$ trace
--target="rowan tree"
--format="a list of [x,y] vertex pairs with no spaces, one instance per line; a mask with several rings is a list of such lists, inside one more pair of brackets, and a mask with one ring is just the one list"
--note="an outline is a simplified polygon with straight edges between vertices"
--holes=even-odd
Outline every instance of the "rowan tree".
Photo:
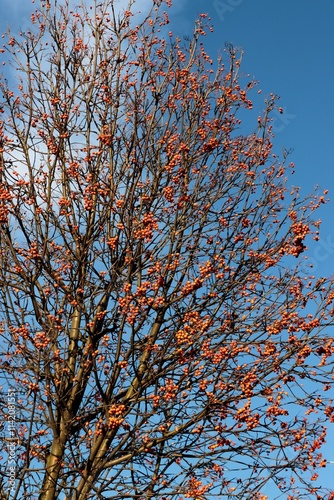
[[270,113],[278,106],[274,95],[269,96],[252,133],[242,134],[241,116],[253,116],[251,94],[257,83],[240,72],[241,53],[229,46],[215,62],[206,52],[202,40],[211,29],[206,14],[199,15],[191,39],[181,39],[168,30],[170,1],[154,0],[148,16],[136,15],[140,2],[131,1],[125,11],[117,11],[113,1],[87,2],[76,8],[66,0],[53,4],[43,0],[31,16],[31,30],[5,34],[1,51],[8,79],[1,78],[1,134],[0,205],[1,361],[2,389],[0,409],[4,426],[1,447],[1,499],[145,499],[170,500],[220,498],[265,499],[265,484],[274,481],[285,498],[334,498],[333,492],[322,492],[316,481],[318,468],[327,466],[320,450],[327,434],[324,423],[334,419],[334,406],[330,398],[333,343],[328,327],[334,313],[332,280],[308,275],[301,263],[308,238],[318,239],[318,222],[314,213],[327,193],[301,198],[298,188],[290,188],[286,177],[294,167],[273,152]]

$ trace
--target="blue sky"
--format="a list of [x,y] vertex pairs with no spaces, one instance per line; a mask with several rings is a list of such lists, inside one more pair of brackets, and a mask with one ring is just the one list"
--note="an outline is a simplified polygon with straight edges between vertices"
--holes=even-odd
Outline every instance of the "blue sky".
[[[206,48],[213,58],[227,41],[245,51],[242,68],[245,74],[249,73],[260,82],[261,100],[254,91],[255,102],[254,109],[258,115],[263,108],[262,99],[271,92],[281,96],[280,104],[284,110],[283,115],[277,114],[275,122],[275,151],[280,154],[282,146],[294,149],[289,159],[296,164],[296,173],[291,179],[291,184],[302,186],[302,194],[307,195],[318,185],[323,189],[328,189],[331,202],[319,210],[319,216],[323,221],[320,242],[311,244],[309,256],[316,274],[334,274],[334,232],[333,228],[334,186],[332,145],[334,141],[334,100],[332,95],[334,78],[334,4],[333,0],[240,0],[174,0],[175,7],[170,11],[173,31],[182,34],[191,34],[193,22],[198,13],[206,12],[210,14],[215,32],[206,38]],[[29,14],[33,7],[28,0],[1,0],[0,32],[4,31],[8,25],[18,28],[29,23]],[[321,472],[321,481],[323,485],[334,488],[334,465],[328,465],[327,469]],[[334,431],[332,428],[326,448],[326,457],[334,461]],[[268,488],[265,492],[271,500],[276,493]],[[147,0],[138,0],[138,4],[145,6]]]
[[[280,153],[282,146],[293,149],[290,159],[296,164],[296,173],[291,179],[292,184],[301,186],[303,195],[311,193],[317,184],[321,189],[328,189],[332,202],[321,209],[318,216],[323,220],[322,231],[322,241],[317,248],[312,247],[310,257],[314,262],[314,268],[317,273],[334,274],[334,235],[332,223],[332,216],[334,200],[334,179],[332,173],[334,161],[331,149],[334,142],[334,100],[332,96],[334,77],[334,32],[333,28],[334,12],[334,2],[330,0],[313,1],[309,0],[185,0],[183,4],[183,10],[175,15],[175,22],[183,18],[183,28],[190,30],[192,21],[195,15],[201,12],[208,12],[214,25],[214,34],[206,39],[206,47],[212,56],[228,42],[244,50],[243,67],[244,74],[250,73],[255,79],[260,81],[263,99],[271,92],[280,96],[280,104],[284,110],[283,115],[275,114],[275,151]],[[256,97],[254,109],[259,114],[263,108],[262,101]]]
[[[322,0],[318,2],[306,0],[189,0],[183,3],[183,10],[175,15],[175,22],[183,20],[183,30],[191,30],[193,16],[201,12],[208,12],[214,26],[214,34],[206,39],[206,49],[212,57],[228,42],[244,50],[243,67],[244,74],[250,73],[260,84],[263,99],[271,92],[280,96],[280,104],[284,110],[283,115],[276,114],[274,149],[279,154],[283,146],[293,150],[289,159],[296,164],[296,171],[290,180],[291,184],[300,186],[302,194],[306,195],[312,192],[317,184],[322,189],[328,189],[331,202],[319,210],[319,217],[322,221],[320,242],[309,245],[309,258],[315,274],[334,275],[334,240],[333,219],[334,195],[334,159],[331,151],[334,141],[334,100],[332,96],[334,88],[334,4],[333,0]],[[334,464],[329,464],[325,470],[319,471],[319,483],[334,490]],[[327,460],[334,460],[334,424],[329,429],[327,444],[323,450]],[[276,496],[277,491],[268,485],[264,493],[271,499]],[[259,114],[263,108],[262,102],[257,98],[253,109]]]

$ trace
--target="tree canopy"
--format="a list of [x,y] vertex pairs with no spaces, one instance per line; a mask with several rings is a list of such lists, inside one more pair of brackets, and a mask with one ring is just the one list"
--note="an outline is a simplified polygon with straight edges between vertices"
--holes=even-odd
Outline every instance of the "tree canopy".
[[58,2],[41,1],[32,15],[32,29],[5,35],[1,57],[9,69],[0,81],[0,272],[1,412],[6,438],[1,440],[0,498],[53,500],[118,499],[195,500],[213,498],[264,500],[267,482],[274,482],[286,499],[334,499],[334,494],[317,486],[317,469],[327,466],[320,449],[326,438],[326,421],[334,420],[334,408],[330,397],[333,363],[333,341],[329,332],[334,312],[332,280],[308,275],[300,264],[309,238],[320,238],[315,210],[325,201],[326,192],[303,198],[287,179],[294,166],[274,152],[271,112],[279,107],[275,95],[270,95],[252,133],[242,134],[242,116],[253,116],[251,96],[257,83],[240,72],[242,54],[229,45],[216,61],[205,51],[204,40],[212,28],[205,13],[195,22],[193,36],[185,40],[172,33],[167,15],[172,1],[154,0],[148,15],[137,15],[141,3],[132,0],[122,12],[112,0],[85,2],[76,7],[66,0]]

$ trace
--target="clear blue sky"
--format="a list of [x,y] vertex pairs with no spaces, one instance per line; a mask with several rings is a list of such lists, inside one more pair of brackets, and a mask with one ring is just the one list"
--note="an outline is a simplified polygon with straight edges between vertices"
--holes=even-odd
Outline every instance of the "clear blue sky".
[[[301,186],[303,195],[310,193],[316,185],[328,190],[332,203],[322,207],[319,216],[323,221],[320,242],[311,246],[309,254],[316,274],[334,274],[334,230],[333,226],[334,188],[334,161],[332,150],[334,143],[334,27],[334,0],[328,0],[233,0],[174,0],[175,7],[170,11],[173,31],[182,34],[191,34],[193,22],[198,13],[208,12],[214,25],[214,33],[206,38],[206,49],[213,57],[229,42],[245,51],[242,70],[259,80],[263,98],[271,92],[281,96],[280,103],[284,110],[283,115],[277,115],[275,123],[275,149],[278,154],[283,146],[294,149],[290,159],[296,164],[296,172],[290,183]],[[0,32],[4,31],[9,24],[17,28],[29,24],[29,16],[32,6],[28,0],[1,0]],[[321,472],[320,478],[323,485],[334,489],[334,465],[328,465],[327,469]],[[334,430],[331,429],[325,451],[326,458],[334,461]],[[260,100],[256,98],[255,111],[260,113],[263,108]],[[271,500],[276,492],[268,487],[265,492]],[[147,0],[138,0],[141,6]]]

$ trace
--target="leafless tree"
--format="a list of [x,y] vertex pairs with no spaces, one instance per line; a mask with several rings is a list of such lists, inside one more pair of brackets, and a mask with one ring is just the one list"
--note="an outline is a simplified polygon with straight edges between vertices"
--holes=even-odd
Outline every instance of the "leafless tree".
[[112,0],[104,0],[74,8],[65,0],[53,6],[44,0],[33,14],[31,31],[6,35],[1,58],[11,65],[9,80],[1,79],[0,165],[1,413],[4,427],[0,455],[1,499],[148,499],[169,500],[219,498],[265,499],[263,487],[272,480],[287,498],[324,498],[314,479],[318,468],[327,465],[319,451],[327,433],[322,423],[333,418],[333,406],[329,398],[333,348],[328,328],[333,314],[333,283],[324,277],[320,282],[300,269],[300,256],[306,251],[305,237],[319,238],[314,211],[324,201],[324,195],[301,199],[298,190],[286,188],[286,176],[290,167],[273,154],[270,115],[277,101],[271,96],[253,133],[241,135],[239,114],[252,109],[250,95],[255,83],[239,76],[241,54],[228,46],[222,59],[213,63],[201,40],[209,28],[205,14],[196,22],[192,39],[183,41],[168,31],[168,2],[154,1],[146,18],[134,16],[140,2],[131,2],[126,10],[117,14]]

